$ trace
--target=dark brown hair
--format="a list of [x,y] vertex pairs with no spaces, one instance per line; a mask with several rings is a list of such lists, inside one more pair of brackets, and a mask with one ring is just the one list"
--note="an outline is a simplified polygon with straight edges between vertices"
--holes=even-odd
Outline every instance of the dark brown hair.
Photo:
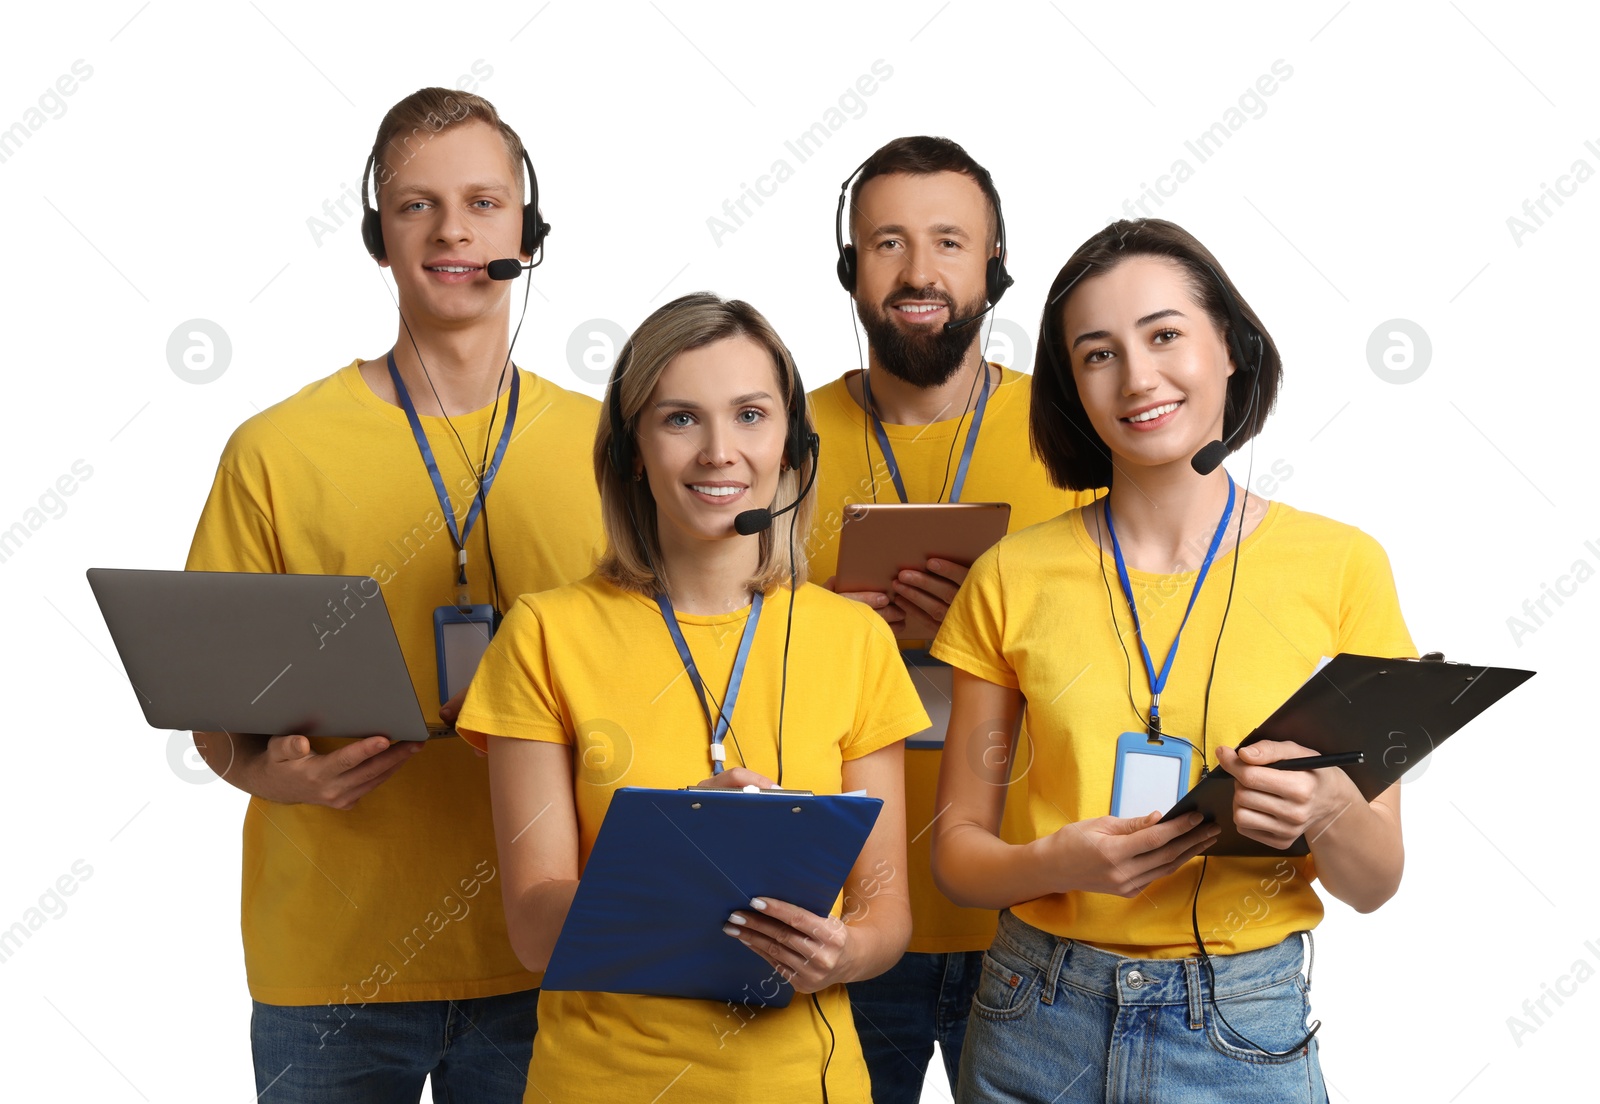
[[[1161,219],[1115,221],[1081,244],[1056,277],[1047,296],[1038,339],[1039,354],[1032,380],[1030,431],[1032,449],[1057,487],[1081,491],[1109,487],[1113,463],[1108,449],[1094,429],[1079,396],[1066,343],[1065,313],[1072,290],[1083,280],[1102,275],[1134,256],[1156,256],[1176,262],[1185,271],[1193,298],[1221,333],[1236,371],[1227,380],[1223,427],[1224,437],[1239,428],[1250,405],[1252,388],[1261,387],[1253,409],[1238,435],[1229,441],[1230,453],[1259,433],[1276,401],[1282,378],[1282,362],[1273,339],[1211,252],[1183,228]],[[1240,325],[1235,326],[1226,297],[1232,298]]]
[[998,238],[1001,205],[999,196],[989,172],[974,159],[957,143],[947,138],[926,136],[909,136],[894,139],[873,153],[862,166],[850,194],[847,240],[854,242],[854,216],[863,186],[876,177],[893,174],[930,175],[941,172],[960,173],[973,179],[989,202],[988,251],[992,252]]

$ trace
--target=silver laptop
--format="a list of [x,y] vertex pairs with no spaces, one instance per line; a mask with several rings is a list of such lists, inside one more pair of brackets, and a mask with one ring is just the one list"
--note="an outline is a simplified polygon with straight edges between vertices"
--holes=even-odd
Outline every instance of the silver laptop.
[[378,584],[372,577],[94,568],[87,571],[88,580],[148,723],[155,728],[279,735],[296,733],[324,737],[388,736],[391,740],[417,741],[454,732],[426,724]]

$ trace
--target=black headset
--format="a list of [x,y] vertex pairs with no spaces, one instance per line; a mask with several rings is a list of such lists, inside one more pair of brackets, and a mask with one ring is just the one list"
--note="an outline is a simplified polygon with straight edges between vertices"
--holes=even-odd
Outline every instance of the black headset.
[[[856,289],[858,266],[855,247],[846,243],[845,214],[851,184],[868,165],[870,158],[858,166],[842,184],[836,214],[837,276],[842,288],[853,295]],[[998,193],[985,195],[994,205],[997,222],[997,242],[999,254],[988,259],[986,266],[986,298],[992,308],[1015,281],[1005,267],[1006,245],[1005,225]]]
[[[538,206],[539,192],[537,177],[530,157],[524,147],[522,154],[530,185],[529,200],[522,208],[523,216],[520,250],[521,254],[533,257],[541,247],[551,228],[541,217]],[[368,183],[375,166],[376,153],[370,155],[363,172],[361,194],[363,213],[361,228],[362,239],[370,255],[376,260],[383,261],[386,257],[379,213],[370,205]]]
[[[633,477],[634,443],[622,413],[619,384],[634,350],[631,337],[619,354],[608,386],[607,403],[611,433],[608,450],[611,465],[621,479],[627,481]],[[796,366],[792,372],[790,401],[786,405],[786,429],[784,457],[790,468],[798,473],[808,453],[816,456],[820,442],[819,436],[807,428],[805,391]]]
[[[1263,366],[1265,343],[1262,333],[1244,318],[1229,287],[1212,266],[1205,264],[1206,269],[1210,274],[1217,289],[1229,322],[1229,344],[1239,369],[1258,374]],[[1253,359],[1246,355],[1246,344],[1255,354]]]

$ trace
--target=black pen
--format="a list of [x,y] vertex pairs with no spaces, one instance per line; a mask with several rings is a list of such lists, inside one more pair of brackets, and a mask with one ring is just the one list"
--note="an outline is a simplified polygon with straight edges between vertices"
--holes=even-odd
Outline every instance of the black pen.
[[1351,751],[1327,755],[1318,755],[1281,760],[1265,765],[1273,769],[1302,771],[1333,767],[1342,767],[1365,764],[1365,753],[1361,751]]

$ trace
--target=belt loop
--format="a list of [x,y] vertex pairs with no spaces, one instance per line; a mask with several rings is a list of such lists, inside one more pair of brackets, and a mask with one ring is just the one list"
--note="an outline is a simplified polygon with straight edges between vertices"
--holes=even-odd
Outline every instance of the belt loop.
[[1190,956],[1184,960],[1190,1022],[1190,1030],[1200,1030],[1204,1028],[1203,1013],[1203,997],[1200,981],[1200,960]]
[[1052,1004],[1056,990],[1057,981],[1064,967],[1064,963],[1071,941],[1057,936],[1056,944],[1050,959],[1041,995],[1041,1003],[1048,1005]]
[[1307,951],[1305,964],[1306,988],[1309,993],[1311,987],[1312,972],[1314,965],[1314,937],[1312,931],[1308,929],[1302,932]]

